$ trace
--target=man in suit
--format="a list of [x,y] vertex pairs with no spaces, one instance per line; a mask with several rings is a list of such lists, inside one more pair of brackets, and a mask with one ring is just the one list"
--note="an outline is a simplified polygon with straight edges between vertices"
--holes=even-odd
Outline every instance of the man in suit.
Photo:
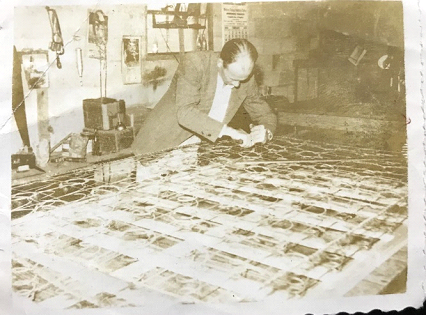
[[[252,73],[258,54],[254,46],[248,41],[244,39],[234,39],[227,42],[219,54],[209,51],[204,51],[185,54],[180,63],[168,90],[147,117],[137,135],[132,146],[135,155],[149,153],[198,142],[202,138],[215,142],[219,137],[228,136],[235,140],[239,140],[242,146],[250,147],[257,143],[265,143],[272,139],[277,123],[277,118],[267,103],[261,99]],[[241,130],[233,129],[227,125],[240,107],[243,106],[256,126],[252,126],[249,134]]]

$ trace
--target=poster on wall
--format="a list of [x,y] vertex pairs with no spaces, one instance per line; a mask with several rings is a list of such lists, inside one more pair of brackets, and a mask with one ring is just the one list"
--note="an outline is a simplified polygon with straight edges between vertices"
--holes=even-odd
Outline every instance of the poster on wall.
[[141,37],[137,36],[123,36],[122,41],[122,66],[123,84],[134,84],[141,83]]
[[88,13],[88,57],[98,59],[104,57],[106,45],[108,40],[108,16],[105,15],[102,10],[98,10],[94,11],[89,10]]
[[48,58],[48,51],[32,51],[28,52],[22,52],[22,68],[24,72],[23,80],[25,80],[27,85],[30,90],[35,89],[45,88],[49,87],[49,83],[47,71],[49,67]]
[[243,38],[247,39],[248,35],[248,9],[246,3],[222,3],[222,15],[223,35],[222,39],[224,44],[231,39],[238,38]]

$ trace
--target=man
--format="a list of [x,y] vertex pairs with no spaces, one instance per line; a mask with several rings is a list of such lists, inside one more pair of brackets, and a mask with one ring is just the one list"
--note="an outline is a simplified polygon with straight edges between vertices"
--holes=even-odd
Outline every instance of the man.
[[[276,116],[266,102],[261,100],[255,80],[252,74],[254,65],[258,55],[254,46],[248,41],[244,39],[232,39],[225,44],[220,54],[209,51],[205,51],[185,54],[180,63],[168,90],[151,112],[144,122],[134,141],[132,148],[135,155],[153,152],[167,149],[182,145],[199,142],[201,137],[214,143],[219,137],[227,136],[239,141],[243,147],[250,147],[257,143],[265,143],[271,139],[276,128],[277,120]],[[240,106],[244,106],[250,117],[257,125],[252,126],[250,134],[227,126]]]
[[139,44],[137,39],[124,39],[125,53],[125,62],[126,66],[133,67],[138,66],[139,62]]

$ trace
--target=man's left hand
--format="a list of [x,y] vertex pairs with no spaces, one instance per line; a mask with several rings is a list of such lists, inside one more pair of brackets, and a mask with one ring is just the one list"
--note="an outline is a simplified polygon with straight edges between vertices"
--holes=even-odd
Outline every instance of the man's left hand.
[[255,126],[251,124],[250,127],[251,130],[250,135],[252,139],[253,143],[253,144],[258,143],[266,143],[269,139],[268,135],[270,132],[262,125],[257,125]]

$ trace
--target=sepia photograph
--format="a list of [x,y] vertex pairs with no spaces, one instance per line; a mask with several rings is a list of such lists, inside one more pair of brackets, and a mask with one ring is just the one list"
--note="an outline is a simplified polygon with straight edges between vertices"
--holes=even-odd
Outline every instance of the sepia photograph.
[[140,57],[139,48],[140,46],[138,38],[134,38],[126,37],[124,38],[123,39],[123,57],[125,64],[127,67],[131,67],[140,66],[139,55]]
[[[13,41],[10,46],[12,83],[9,141],[11,153],[4,171],[10,173],[10,266],[13,314],[330,314],[340,312],[368,312],[376,308],[386,311],[422,306],[424,295],[424,248],[423,117],[420,88],[419,9],[411,1],[267,1],[191,3],[156,3],[51,1],[49,7],[23,2],[13,7]],[[58,35],[63,41],[60,55],[49,42]]]
[[28,89],[48,88],[48,77],[47,73],[48,67],[48,56],[47,51],[41,52],[29,52],[27,51],[22,53],[22,67],[25,74],[26,85]]

